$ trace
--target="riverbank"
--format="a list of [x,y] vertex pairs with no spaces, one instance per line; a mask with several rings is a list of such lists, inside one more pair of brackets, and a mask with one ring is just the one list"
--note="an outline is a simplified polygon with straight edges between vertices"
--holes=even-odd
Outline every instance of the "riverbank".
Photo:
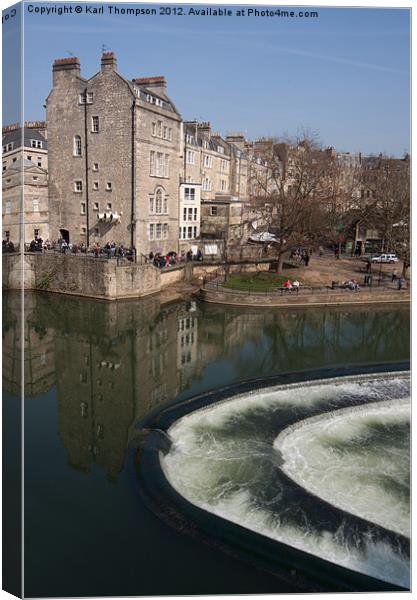
[[265,308],[312,307],[371,304],[393,304],[410,302],[410,289],[397,290],[386,288],[370,287],[357,290],[324,288],[317,290],[302,290],[298,293],[279,290],[265,293],[240,291],[220,286],[208,284],[200,290],[199,297],[203,302],[236,306]]

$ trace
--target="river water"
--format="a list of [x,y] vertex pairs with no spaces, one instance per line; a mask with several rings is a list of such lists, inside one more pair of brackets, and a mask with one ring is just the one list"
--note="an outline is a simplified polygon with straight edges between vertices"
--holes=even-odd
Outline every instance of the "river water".
[[[270,310],[242,309],[183,303],[161,306],[157,296],[138,302],[107,303],[43,294],[25,294],[25,332],[21,331],[19,294],[8,293],[3,300],[3,381],[6,411],[15,404],[20,393],[20,340],[24,338],[25,402],[25,596],[44,596],[257,593],[292,591],[274,577],[175,531],[160,521],[142,504],[129,445],[137,433],[137,424],[166,406],[206,391],[248,378],[331,367],[409,360],[409,309],[404,306],[319,309]],[[313,482],[303,475],[303,485],[315,487]],[[393,420],[390,424],[396,431],[404,425]],[[318,444],[314,455],[329,451]]]

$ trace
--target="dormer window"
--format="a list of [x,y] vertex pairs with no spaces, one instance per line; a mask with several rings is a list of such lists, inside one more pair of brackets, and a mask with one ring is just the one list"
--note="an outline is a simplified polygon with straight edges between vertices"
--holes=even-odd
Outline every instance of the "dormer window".
[[221,146],[217,146],[217,149],[218,153],[224,154],[224,148]]
[[30,140],[30,143],[31,147],[36,148],[42,148],[42,141],[38,140]]

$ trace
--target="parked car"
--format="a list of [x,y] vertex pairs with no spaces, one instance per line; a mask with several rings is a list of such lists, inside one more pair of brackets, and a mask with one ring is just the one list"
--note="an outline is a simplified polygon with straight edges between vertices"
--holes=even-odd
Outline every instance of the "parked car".
[[382,254],[375,256],[371,257],[371,262],[376,263],[391,263],[389,264],[395,263],[399,261],[398,257],[394,254],[390,253],[391,254],[386,253],[388,254]]

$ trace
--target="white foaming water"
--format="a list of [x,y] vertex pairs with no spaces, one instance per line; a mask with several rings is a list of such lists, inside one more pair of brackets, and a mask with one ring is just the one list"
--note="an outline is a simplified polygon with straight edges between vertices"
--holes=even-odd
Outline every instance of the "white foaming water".
[[[403,425],[408,429],[410,417],[409,397],[357,408],[341,410],[328,415],[310,418],[282,432],[274,442],[274,447],[281,452],[284,459],[283,470],[300,485],[339,508],[406,536],[410,536],[409,491],[409,438],[391,439],[392,426]],[[369,434],[376,431],[376,440],[369,439]],[[372,440],[374,445],[369,447]]]
[[[382,443],[380,434],[386,424],[403,424],[407,417],[407,403],[404,399],[409,392],[409,378],[404,374],[386,375],[344,378],[270,388],[235,397],[193,412],[174,423],[169,431],[173,444],[169,453],[160,458],[165,475],[175,489],[193,504],[249,529],[340,565],[405,587],[409,586],[409,566],[407,557],[385,539],[374,540],[365,536],[359,544],[346,536],[343,522],[337,531],[316,524],[312,518],[299,516],[303,511],[303,498],[287,497],[284,485],[277,477],[276,465],[281,459],[273,443],[280,429],[279,420],[288,416],[306,420],[303,425],[293,426],[275,441],[275,446],[285,455],[285,467],[290,475],[302,464],[302,484],[307,486],[310,455],[309,438],[315,438],[314,453],[316,474],[322,457],[321,472],[323,487],[330,487],[335,474],[329,455],[333,444],[339,454],[347,453],[348,470],[357,471],[356,490],[360,487],[361,460],[365,460],[364,481],[377,463],[381,473],[390,477],[381,480],[379,492],[367,490],[369,504],[380,506],[382,493],[391,486],[393,496],[405,487],[404,448],[391,447],[392,467],[390,471],[377,461],[373,447],[373,436],[376,430],[378,445]],[[347,397],[362,404],[372,400],[378,403],[347,410],[336,410]],[[314,408],[333,413],[310,419],[315,435],[303,427]],[[384,501],[385,522],[393,521],[394,510],[392,500]],[[348,487],[330,491],[331,500],[322,494],[327,501],[337,503],[334,498],[350,492]],[[405,496],[402,506],[401,526],[396,531],[405,530],[407,500]],[[318,443],[320,428],[324,429],[324,442]],[[345,509],[350,502],[349,497],[337,506]],[[334,430],[327,426],[327,421],[336,423]],[[295,501],[299,510],[292,514]],[[372,508],[372,518],[379,511]],[[350,444],[352,451],[356,458],[349,455]],[[364,448],[359,442],[365,440]]]

